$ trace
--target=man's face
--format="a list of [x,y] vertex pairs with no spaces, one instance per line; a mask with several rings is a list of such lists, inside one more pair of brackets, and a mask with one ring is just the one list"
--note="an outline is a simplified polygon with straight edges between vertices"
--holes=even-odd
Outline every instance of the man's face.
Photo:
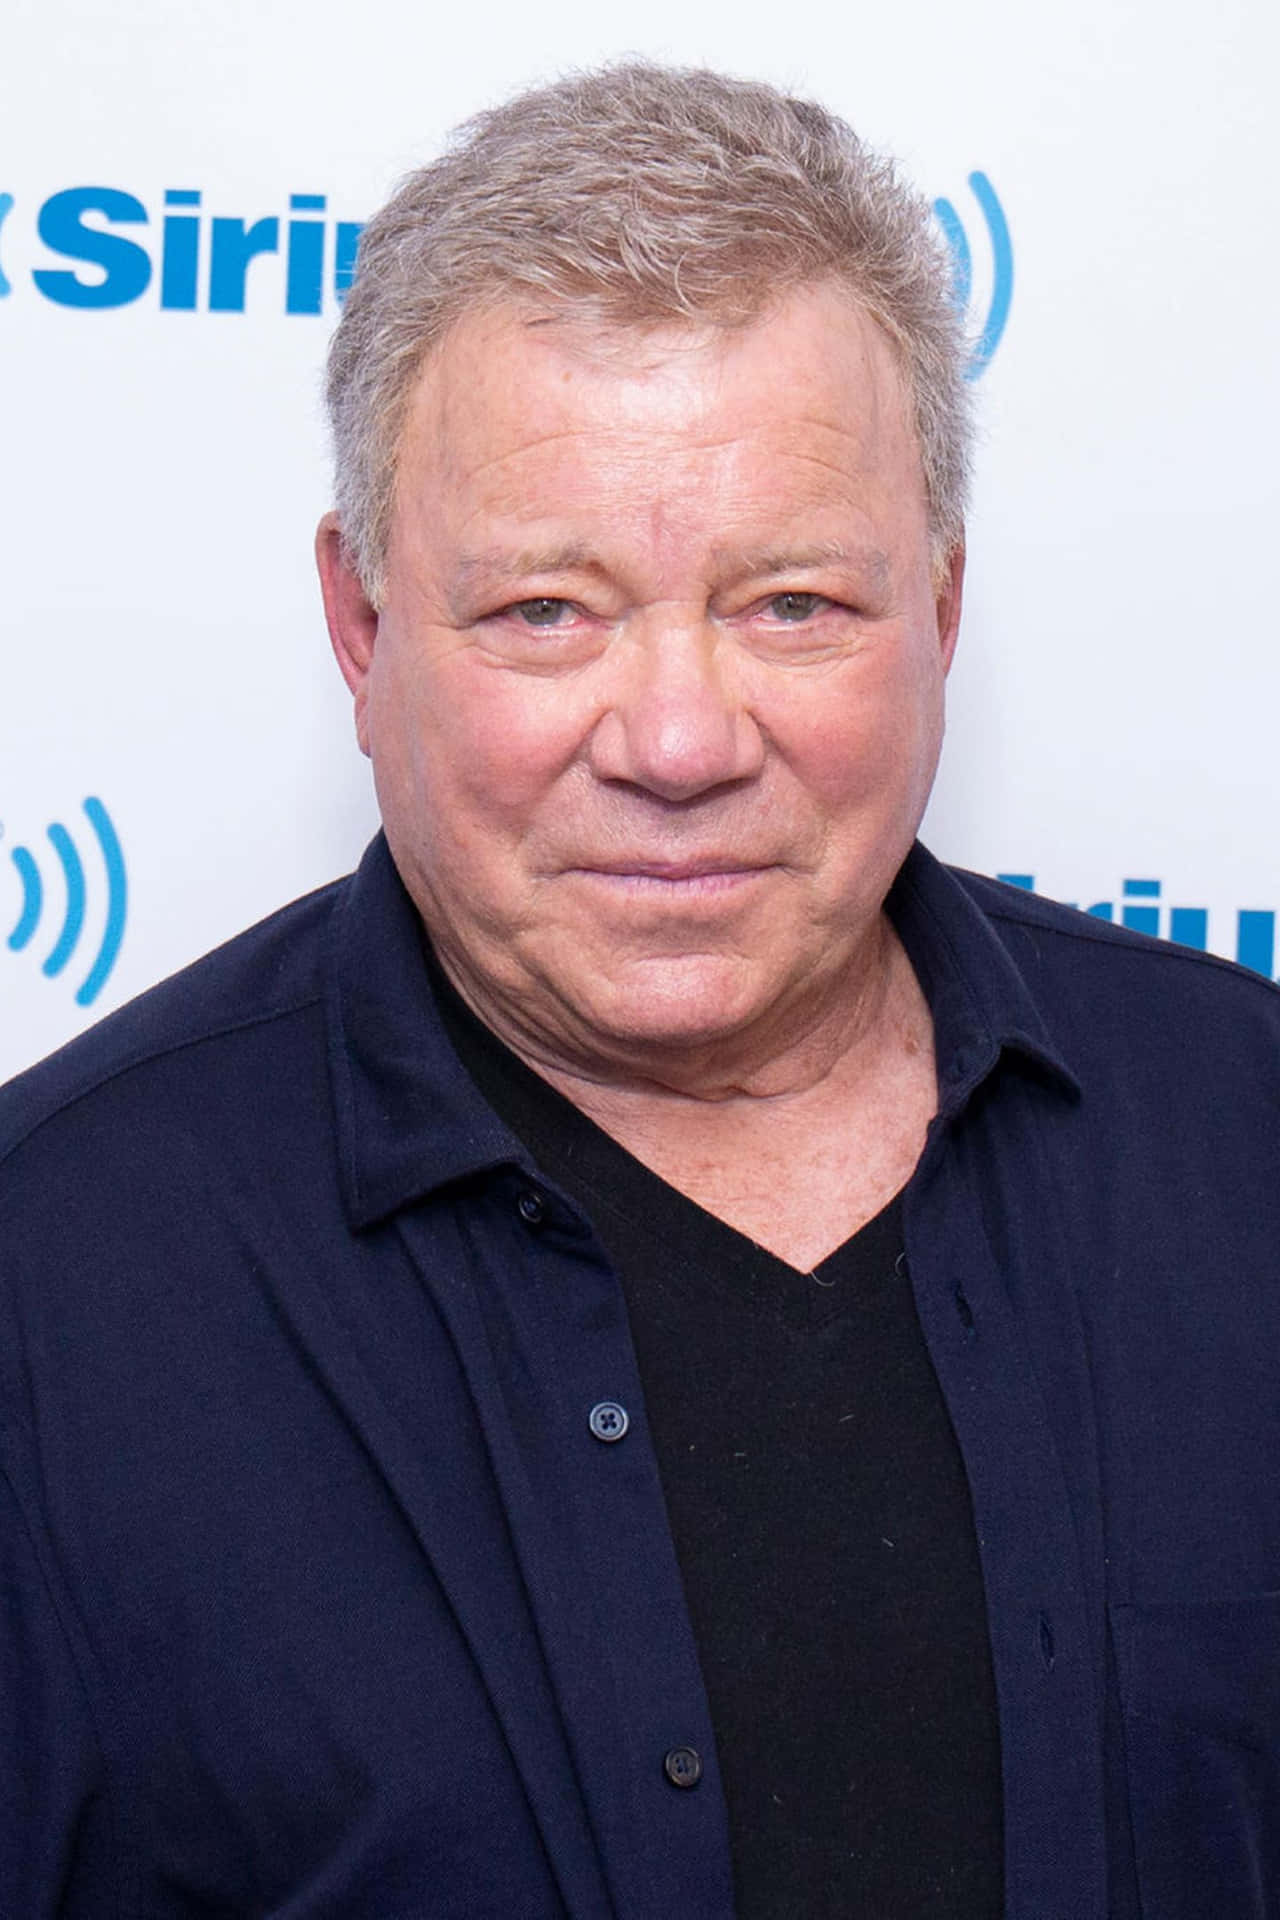
[[495,1028],[548,1062],[641,1063],[708,1046],[761,1060],[834,995],[878,933],[881,902],[919,824],[941,744],[943,682],[958,612],[959,561],[940,595],[931,579],[923,478],[895,359],[883,333],[834,289],[797,292],[748,329],[615,329],[500,310],[464,319],[431,358],[414,394],[402,442],[384,608],[375,616],[321,534],[330,616],[394,858],[451,976]]

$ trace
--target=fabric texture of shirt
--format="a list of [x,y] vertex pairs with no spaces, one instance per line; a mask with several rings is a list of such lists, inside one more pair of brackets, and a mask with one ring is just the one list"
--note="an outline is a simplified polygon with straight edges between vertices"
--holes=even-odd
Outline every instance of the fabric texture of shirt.
[[[273,1914],[281,1920],[731,1919],[730,1859],[716,1753],[618,1282],[590,1225],[489,1109],[443,1036],[422,961],[417,919],[379,839],[354,877],[294,905],[117,1014],[0,1095],[0,1911],[30,1920]],[[887,904],[933,1012],[941,1103],[902,1209],[915,1303],[966,1466],[982,1562],[1001,1730],[1009,1920],[1275,1920],[1280,1913],[1280,994],[1241,971],[944,868],[915,849]],[[622,1439],[597,1436],[604,1404],[628,1411]]]

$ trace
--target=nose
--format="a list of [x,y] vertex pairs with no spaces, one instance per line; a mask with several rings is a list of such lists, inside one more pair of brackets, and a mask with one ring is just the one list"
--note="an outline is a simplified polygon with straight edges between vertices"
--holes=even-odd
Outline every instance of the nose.
[[684,624],[665,618],[650,620],[645,631],[626,636],[610,703],[595,725],[590,742],[590,765],[598,780],[626,783],[667,800],[684,800],[754,776],[763,767],[765,740],[744,696],[730,651],[712,626],[704,622]]

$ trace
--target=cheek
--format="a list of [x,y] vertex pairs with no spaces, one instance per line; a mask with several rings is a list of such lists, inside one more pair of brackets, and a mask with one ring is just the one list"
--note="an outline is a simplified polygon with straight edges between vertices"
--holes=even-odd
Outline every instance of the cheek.
[[806,788],[833,813],[878,805],[892,809],[896,800],[909,806],[931,778],[941,738],[941,677],[899,661],[889,673],[851,678],[846,686],[825,688],[821,701],[791,737],[800,744],[792,766]]
[[406,744],[414,768],[413,783],[427,811],[447,821],[460,839],[475,833],[521,835],[575,758],[587,728],[565,683],[515,674],[472,655],[460,655],[425,678],[405,706],[418,715]]

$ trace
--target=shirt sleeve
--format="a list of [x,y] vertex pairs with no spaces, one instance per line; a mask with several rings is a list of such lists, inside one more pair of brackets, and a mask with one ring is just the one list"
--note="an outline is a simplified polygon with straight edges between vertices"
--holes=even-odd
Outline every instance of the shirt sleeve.
[[55,1605],[31,1525],[0,1456],[0,1914],[31,1920],[106,1920],[117,1913],[118,1890],[103,1758],[74,1652]]

